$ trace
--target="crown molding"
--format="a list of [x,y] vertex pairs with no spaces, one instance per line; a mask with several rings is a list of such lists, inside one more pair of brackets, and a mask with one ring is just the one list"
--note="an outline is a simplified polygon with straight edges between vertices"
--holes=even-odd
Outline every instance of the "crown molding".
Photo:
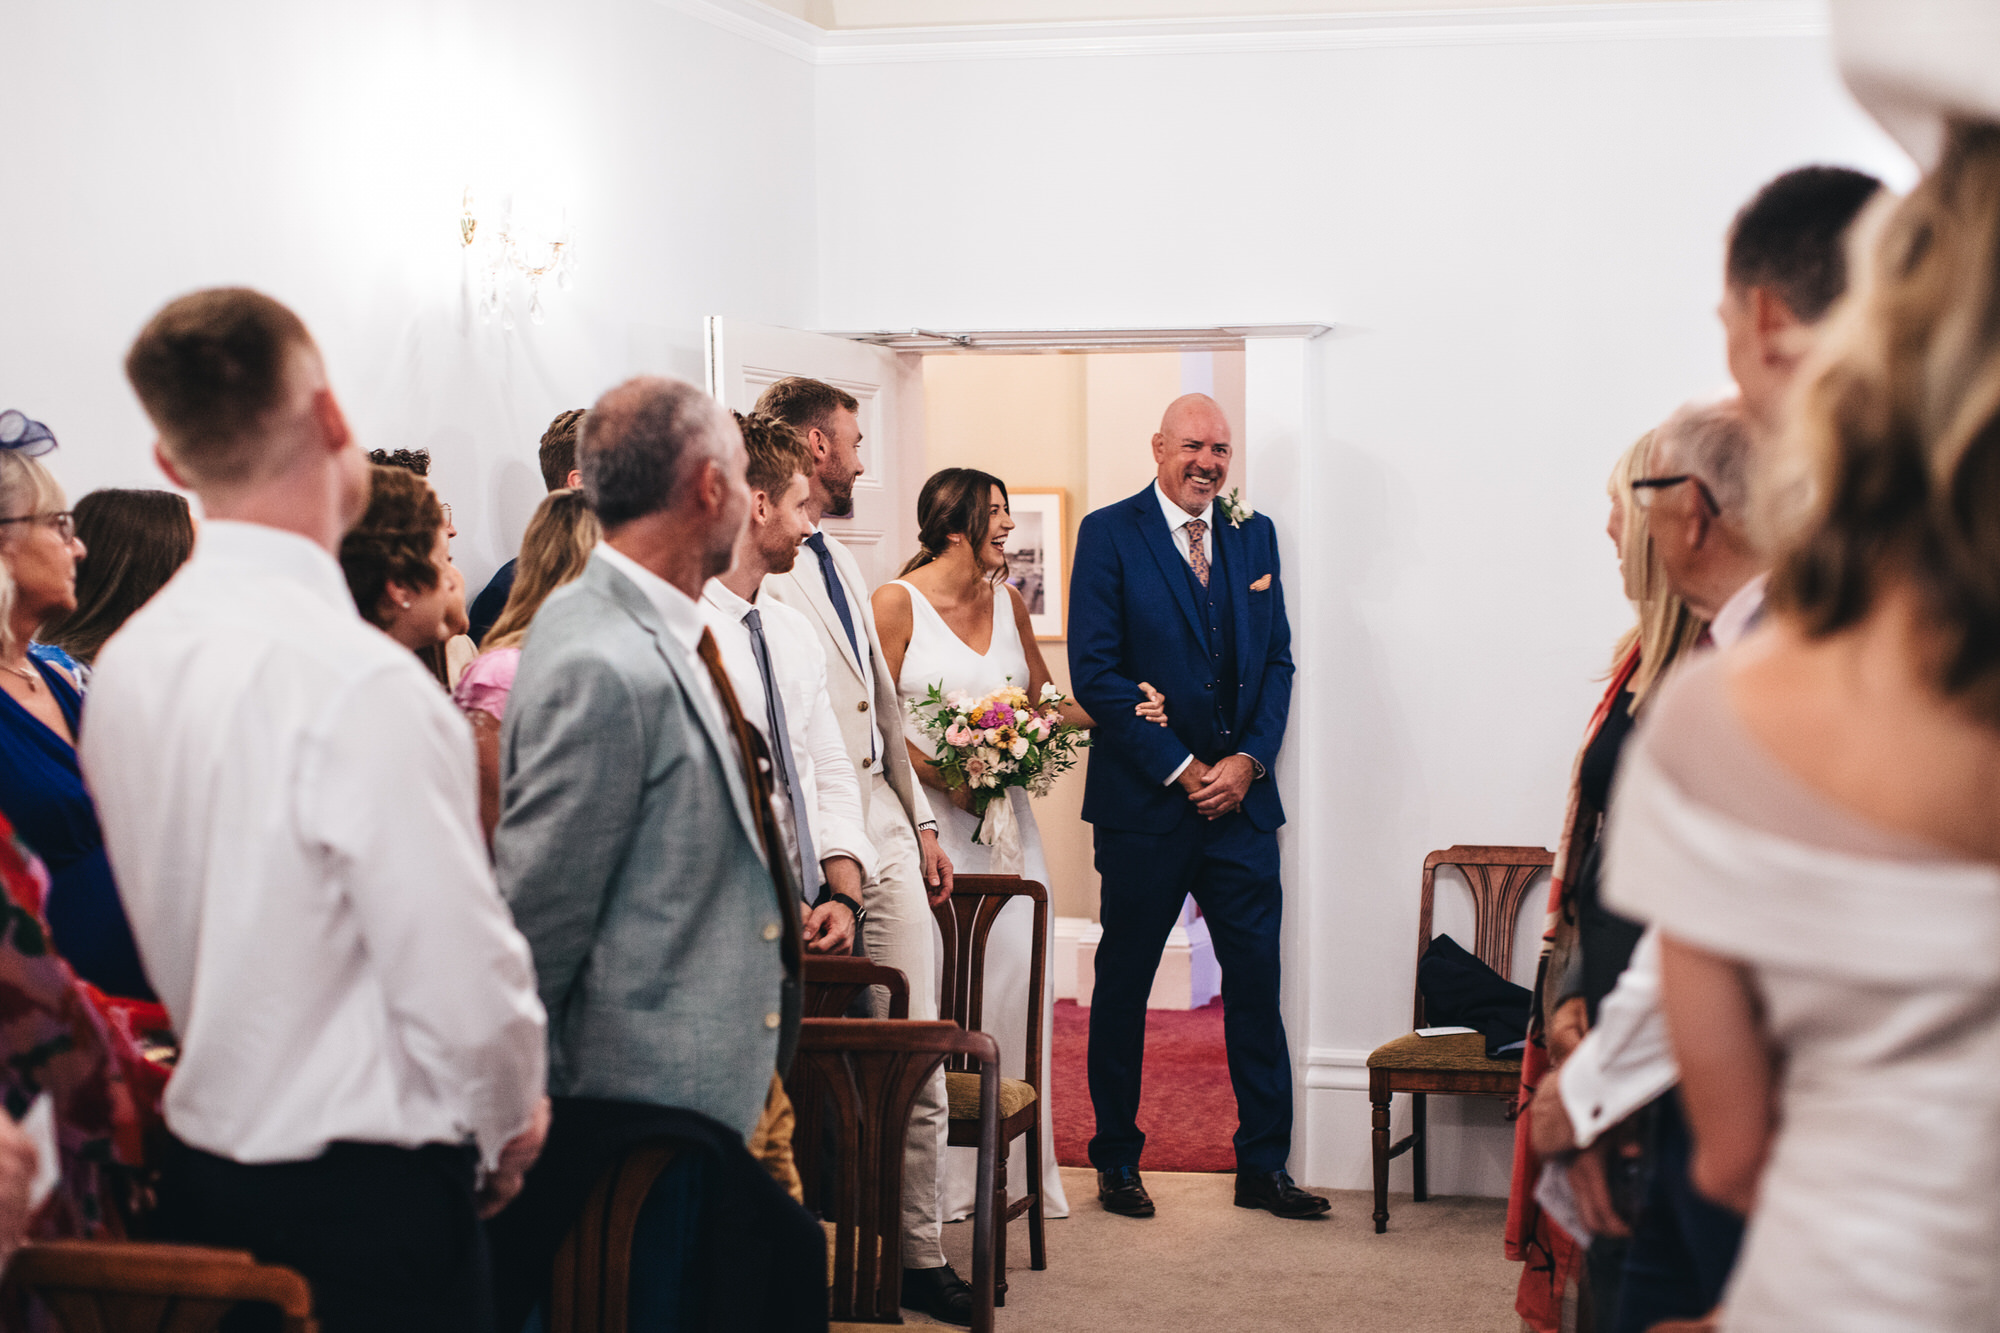
[[821,40],[830,34],[817,26],[754,0],[653,0],[661,7],[678,12],[808,64],[818,64]]
[[1659,0],[1496,9],[1460,9],[1201,20],[1177,19],[948,26],[829,31],[753,0],[655,0],[661,4],[813,65],[827,66],[1124,55],[1258,54],[1321,50],[1704,38],[1822,37],[1828,31],[1825,0]]

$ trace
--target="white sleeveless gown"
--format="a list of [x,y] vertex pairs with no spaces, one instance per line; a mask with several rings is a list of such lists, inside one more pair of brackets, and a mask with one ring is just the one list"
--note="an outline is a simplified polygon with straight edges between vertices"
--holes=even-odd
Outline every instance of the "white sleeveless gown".
[[[1030,671],[1006,591],[995,593],[992,641],[984,656],[975,652],[951,629],[916,587],[897,579],[913,603],[912,635],[897,684],[905,708],[904,723],[910,742],[928,757],[935,754],[935,743],[918,728],[908,709],[936,684],[943,694],[961,690],[978,697],[1010,683],[1028,688]],[[1004,1077],[1025,1079],[1026,1009],[1032,948],[1033,904],[1016,899],[995,920],[989,940],[985,976],[985,1027],[999,1044]],[[1053,994],[1053,970],[1045,961],[1041,1076],[1044,1216],[1066,1217],[1068,1208],[1056,1161],[1049,1100]],[[993,849],[972,841],[978,820],[935,793],[931,802],[941,845],[958,873],[989,873]],[[976,1149],[954,1147],[945,1149],[939,1171],[941,1217],[949,1222],[972,1215],[976,1188]],[[1007,793],[1019,825],[1024,861],[1022,877],[1048,885],[1047,867],[1029,796],[1018,788]],[[1017,1140],[1010,1157],[1009,1177],[1016,1187],[1027,1178],[1026,1139]]]

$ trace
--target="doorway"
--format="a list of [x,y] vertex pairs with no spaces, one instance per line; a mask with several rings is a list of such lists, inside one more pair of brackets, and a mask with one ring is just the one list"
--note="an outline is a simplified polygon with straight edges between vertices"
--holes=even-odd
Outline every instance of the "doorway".
[[[1259,504],[1256,476],[1280,488],[1300,474],[1313,379],[1306,343],[1331,330],[1324,325],[1060,332],[815,334],[711,317],[708,341],[710,390],[729,407],[747,411],[766,385],[788,374],[808,375],[843,387],[861,402],[864,472],[853,519],[827,525],[850,545],[874,586],[893,578],[914,547],[916,496],[925,478],[944,466],[976,467],[1004,479],[1014,499],[1016,586],[1047,606],[1047,631],[1040,644],[1054,679],[1067,690],[1070,681],[1061,610],[1077,528],[1085,513],[1139,492],[1155,474],[1149,444],[1166,404],[1184,392],[1206,392],[1219,401],[1240,443],[1230,481],[1255,506],[1284,511],[1276,494]],[[1158,1138],[1175,1158],[1152,1169],[1227,1170],[1234,1119],[1221,1036],[1218,975],[1205,927],[1189,902],[1169,941],[1149,1004],[1148,1103],[1141,1122],[1192,1128],[1193,1134]],[[1098,890],[1090,830],[1080,817],[1087,756],[1037,807],[1051,897],[1051,966],[1057,1003],[1051,1097],[1062,1164],[1078,1164],[1090,1117],[1082,1053],[1095,951]],[[1286,1023],[1302,1052],[1308,1025],[1302,999]],[[1194,1095],[1186,1106],[1165,1107],[1159,1093],[1172,1086]],[[1287,936],[1303,932],[1310,913],[1288,906]],[[1152,1071],[1156,1056],[1174,1068]]]

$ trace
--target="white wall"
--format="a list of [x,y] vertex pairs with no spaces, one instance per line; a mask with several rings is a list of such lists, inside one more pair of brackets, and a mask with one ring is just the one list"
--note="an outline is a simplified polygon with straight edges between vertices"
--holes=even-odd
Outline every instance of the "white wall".
[[[1361,21],[1125,36],[956,32],[951,40],[764,29],[743,0],[586,0],[556,8],[512,0],[362,0],[336,7],[226,0],[150,7],[78,0],[0,7],[10,103],[0,162],[12,189],[0,229],[0,405],[26,408],[62,436],[56,467],[70,488],[159,483],[118,361],[134,330],[167,297],[204,283],[251,282],[296,305],[319,336],[348,409],[369,445],[431,447],[463,533],[456,554],[475,582],[506,555],[540,490],[531,452],[545,420],[637,368],[699,376],[702,314],[812,327],[1052,328],[1318,320],[1343,326],[1296,358],[1253,350],[1247,364],[1252,499],[1280,516],[1301,672],[1296,722],[1281,769],[1292,808],[1288,998],[1306,1112],[1294,1168],[1318,1184],[1366,1181],[1362,1053],[1407,1024],[1418,868],[1425,851],[1455,842],[1552,842],[1573,747],[1623,612],[1602,531],[1602,479],[1620,448],[1682,398],[1718,387],[1724,374],[1713,316],[1721,232],[1732,210],[1766,176],[1807,159],[1854,162],[1907,177],[1907,165],[1846,101],[1802,0],[1742,0],[1419,21],[1403,31]],[[470,315],[455,230],[465,185],[567,210],[580,246],[577,290],[550,296],[548,323],[507,333]],[[1506,1134],[1491,1126],[1439,1137],[1438,1188],[1498,1190]],[[1308,393],[1294,435],[1258,441],[1257,401]]]
[[[67,2],[0,5],[0,49],[9,53],[7,126],[0,147],[10,200],[0,214],[0,400],[51,424],[63,444],[52,463],[74,496],[101,484],[158,485],[146,424],[121,375],[122,354],[146,317],[172,295],[217,282],[257,285],[295,306],[323,344],[337,392],[368,446],[430,448],[461,533],[454,554],[476,587],[513,549],[542,488],[533,449],[548,419],[640,368],[701,380],[701,315],[716,312],[787,325],[816,323],[811,66],[645,0],[585,0],[556,7],[509,0],[359,0],[336,6],[220,0],[170,6]],[[575,290],[547,295],[547,323],[506,332],[471,315],[457,230],[461,191],[470,183],[485,200],[512,191],[519,207],[565,208],[579,247]]]
[[[1311,347],[1318,419],[1300,457],[1276,461],[1296,493],[1255,488],[1261,506],[1298,515],[1282,533],[1301,687],[1286,759],[1293,919],[1305,933],[1288,941],[1292,1049],[1309,1084],[1294,1170],[1315,1183],[1360,1188],[1368,1181],[1364,1052],[1408,1027],[1420,860],[1457,842],[1554,844],[1570,760],[1625,612],[1604,531],[1603,480],[1619,450],[1678,402],[1726,382],[1714,309],[1723,231],[1735,207],[1770,174],[1813,159],[1855,163],[1907,179],[1907,164],[1852,106],[1834,78],[1823,38],[1723,23],[1663,40],[1529,40],[1236,51],[1106,55],[941,45],[934,60],[849,58],[820,71],[821,315],[829,327],[1081,328],[1313,320],[1342,325]],[[1434,1188],[1504,1193],[1507,1138],[1495,1108],[1466,1109],[1479,1132],[1451,1133],[1458,1111],[1438,1108]],[[1253,343],[1250,396],[1255,409],[1261,369]]]

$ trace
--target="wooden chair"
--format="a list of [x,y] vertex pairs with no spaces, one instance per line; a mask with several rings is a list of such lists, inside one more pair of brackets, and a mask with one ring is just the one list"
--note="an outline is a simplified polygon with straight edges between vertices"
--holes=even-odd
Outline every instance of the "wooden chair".
[[637,1144],[600,1178],[555,1256],[547,1320],[548,1333],[627,1333],[633,1268],[633,1242],[641,1211],[659,1176],[678,1158],[682,1145],[670,1139]]
[[[1488,1059],[1483,1035],[1465,1034],[1426,1038],[1413,1032],[1377,1048],[1368,1058],[1373,1143],[1374,1229],[1379,1234],[1386,1230],[1389,1160],[1412,1150],[1414,1200],[1427,1201],[1427,1094],[1511,1099],[1518,1093],[1521,1065],[1519,1056]],[[1520,905],[1532,881],[1553,865],[1553,854],[1540,847],[1459,845],[1427,855],[1423,867],[1417,956],[1420,961],[1432,942],[1435,870],[1440,866],[1455,866],[1465,878],[1474,902],[1474,955],[1502,976],[1509,976],[1515,927]],[[1412,1133],[1390,1146],[1390,1100],[1396,1091],[1413,1094]],[[1413,1028],[1426,1027],[1424,995],[1416,988]]]
[[909,993],[907,978],[900,970],[880,965],[862,957],[806,954],[803,960],[803,1018],[841,1018],[861,990],[871,986],[882,986],[889,992],[889,1018],[895,1020],[908,1019]]
[[[810,1206],[830,1221],[830,1305],[834,1328],[901,1323],[901,1223],[903,1160],[913,1100],[947,1059],[977,1064],[979,1175],[975,1207],[973,1275],[975,1333],[990,1333],[993,1326],[996,1214],[993,1165],[1000,1151],[1000,1087],[998,1046],[991,1037],[946,1021],[804,1019],[788,1088],[799,1119],[794,1145]],[[833,1198],[820,1197],[823,1146],[830,1137],[835,1158]]]
[[66,1333],[209,1333],[240,1303],[255,1302],[276,1306],[286,1333],[315,1333],[311,1292],[304,1277],[288,1267],[259,1264],[249,1252],[208,1247],[109,1241],[52,1241],[27,1245],[15,1254],[7,1270],[7,1285],[43,1301]]
[[[1024,897],[1033,901],[1032,950],[1027,1002],[1026,1080],[1002,1079],[1000,1094],[1001,1136],[993,1191],[1002,1209],[996,1241],[995,1304],[1004,1306],[1007,1287],[1006,1236],[1008,1222],[1025,1211],[1028,1217],[1032,1270],[1046,1270],[1042,1189],[1043,1151],[1041,1124],[1044,994],[1049,901],[1044,885],[1014,876],[956,875],[951,897],[933,909],[943,935],[943,966],[939,1013],[970,1031],[983,1030],[985,955],[992,927],[1000,912],[1013,898]],[[954,1147],[977,1144],[976,1078],[963,1061],[947,1063],[946,1086],[949,1109],[948,1143]],[[1029,1148],[1028,1179],[1022,1199],[1008,1202],[1008,1158],[1012,1140],[1026,1134]]]

